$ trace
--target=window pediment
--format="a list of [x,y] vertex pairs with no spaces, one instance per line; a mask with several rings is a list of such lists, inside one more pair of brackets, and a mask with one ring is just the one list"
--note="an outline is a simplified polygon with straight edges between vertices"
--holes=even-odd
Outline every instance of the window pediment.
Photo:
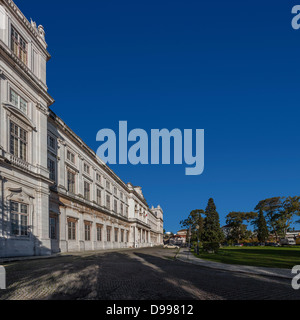
[[27,203],[27,204],[31,203],[31,200],[35,198],[30,194],[24,191],[22,187],[20,188],[9,188],[10,193],[7,197],[7,200],[10,200],[23,203]]
[[18,124],[23,125],[23,127],[25,123],[26,127],[27,130],[36,131],[36,127],[35,125],[27,115],[26,115],[20,110],[16,107],[10,103],[4,103],[3,105],[4,107],[7,111],[10,118]]

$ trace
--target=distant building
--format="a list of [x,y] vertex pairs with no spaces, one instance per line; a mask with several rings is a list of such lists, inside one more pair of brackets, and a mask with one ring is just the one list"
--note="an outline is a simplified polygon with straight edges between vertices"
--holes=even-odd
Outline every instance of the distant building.
[[226,226],[221,227],[223,233],[226,239],[229,235],[230,231],[230,229],[231,229],[229,225],[224,225]]
[[297,231],[287,232],[286,235],[286,239],[288,239],[289,243],[294,244],[300,244],[300,230],[295,230]]
[[183,242],[181,243],[186,243],[187,241],[187,236],[188,230],[186,229],[181,229],[183,230],[179,230],[176,235],[177,240]]

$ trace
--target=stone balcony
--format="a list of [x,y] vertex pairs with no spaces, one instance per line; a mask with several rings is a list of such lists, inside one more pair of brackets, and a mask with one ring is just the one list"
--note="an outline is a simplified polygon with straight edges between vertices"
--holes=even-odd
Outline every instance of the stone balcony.
[[11,154],[8,154],[8,159],[12,164],[21,168],[24,170],[29,171],[33,171],[33,167],[27,162]]

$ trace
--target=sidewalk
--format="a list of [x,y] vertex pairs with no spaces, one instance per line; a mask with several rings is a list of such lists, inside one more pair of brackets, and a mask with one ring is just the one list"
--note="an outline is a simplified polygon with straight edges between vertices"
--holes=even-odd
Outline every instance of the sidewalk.
[[0,264],[4,264],[14,262],[20,261],[35,260],[50,259],[59,257],[63,257],[62,256],[61,254],[52,254],[54,255],[40,256],[32,256],[18,257],[14,257],[0,258]]
[[[144,249],[142,246],[141,248],[125,248],[103,249],[95,250],[81,251],[67,252],[54,254],[46,256],[32,256],[14,257],[0,258],[0,265],[3,264],[14,262],[32,260],[39,260],[46,259],[61,258],[75,256],[87,257],[93,255],[100,254],[104,254],[114,252],[122,252],[135,250]],[[154,248],[156,247],[151,247]]]
[[265,276],[273,277],[277,277],[291,279],[296,275],[292,275],[292,274],[290,269],[272,268],[261,267],[251,266],[236,265],[226,264],[206,260],[202,259],[196,257],[185,248],[184,249],[180,249],[179,253],[176,255],[176,259],[185,262],[201,266],[203,267],[215,269],[224,271],[235,272],[250,274]]

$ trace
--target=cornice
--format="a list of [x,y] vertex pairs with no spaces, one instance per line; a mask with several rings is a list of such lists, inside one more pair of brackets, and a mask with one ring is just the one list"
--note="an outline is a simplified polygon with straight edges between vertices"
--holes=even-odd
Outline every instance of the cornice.
[[[9,166],[10,168],[12,167],[16,169],[18,171],[31,177],[33,177],[39,181],[42,181],[50,185],[52,185],[53,181],[48,178],[38,173],[36,173],[31,170],[24,169],[24,168],[17,165],[10,161],[8,158],[4,157],[0,157],[0,163],[2,164],[6,164],[8,168]],[[11,175],[8,179],[13,180],[12,176]],[[16,178],[15,182],[19,182],[18,178],[17,180]],[[30,166],[32,166],[31,164]]]
[[[72,202],[77,203],[84,207],[84,206],[90,208],[90,209],[106,215],[111,218],[117,219],[123,221],[127,223],[130,223],[129,219],[123,216],[117,215],[114,214],[104,208],[97,205],[97,206],[91,203],[86,203],[86,202],[79,199],[71,196],[62,192],[58,191],[57,193],[59,197],[63,198]],[[65,206],[66,206],[68,207],[69,206],[65,204]],[[85,213],[87,212],[82,211]]]
[[[70,129],[60,117],[59,117],[50,109],[49,119],[51,119],[66,135],[84,151],[91,159],[94,162],[103,170],[113,179],[117,182],[123,187],[125,191],[129,193],[129,189],[126,183],[119,178],[114,172],[114,171],[107,166],[101,159],[97,157],[96,153],[86,145],[84,141]],[[85,157],[81,155],[84,160],[86,158]]]
[[[1,55],[6,58],[6,60],[11,66],[13,68],[18,72],[22,74],[23,77],[27,80],[29,84],[35,88],[44,97],[48,104],[48,106],[52,105],[54,103],[54,99],[51,97],[47,91],[47,87],[44,87],[44,86],[41,82],[20,59],[18,59],[16,55],[11,52],[1,40],[0,41],[0,55]],[[1,75],[4,76],[2,75],[8,76],[5,71],[1,70]]]

